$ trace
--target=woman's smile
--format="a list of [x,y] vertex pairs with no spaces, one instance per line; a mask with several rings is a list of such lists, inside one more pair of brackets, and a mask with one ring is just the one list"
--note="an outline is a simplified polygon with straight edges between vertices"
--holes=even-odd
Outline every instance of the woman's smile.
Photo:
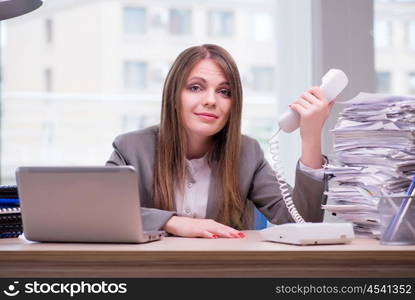
[[206,121],[212,122],[219,118],[217,115],[211,113],[207,113],[203,112],[201,113],[195,113],[195,115],[199,117],[201,120]]

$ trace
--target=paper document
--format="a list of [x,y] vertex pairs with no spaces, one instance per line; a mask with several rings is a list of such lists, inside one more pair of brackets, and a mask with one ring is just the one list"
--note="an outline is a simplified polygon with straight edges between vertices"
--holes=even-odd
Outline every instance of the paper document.
[[380,231],[379,200],[381,196],[398,196],[404,194],[415,174],[415,98],[410,96],[399,96],[380,94],[361,93],[349,101],[338,103],[344,106],[335,127],[331,132],[333,136],[333,144],[334,156],[329,165],[325,166],[325,172],[329,177],[328,190],[325,194],[328,198],[327,204],[322,207],[344,220],[353,222],[356,232],[379,237]]

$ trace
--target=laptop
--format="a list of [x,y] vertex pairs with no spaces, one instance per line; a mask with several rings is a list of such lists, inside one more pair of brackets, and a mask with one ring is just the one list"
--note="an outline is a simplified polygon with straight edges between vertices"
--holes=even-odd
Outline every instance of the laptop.
[[24,234],[28,240],[50,242],[79,242],[102,243],[143,243],[160,239],[164,235],[164,231],[150,232],[144,232],[141,217],[137,173],[132,166],[116,166],[112,167],[100,166],[98,167],[19,167],[16,171],[16,178],[20,202]]

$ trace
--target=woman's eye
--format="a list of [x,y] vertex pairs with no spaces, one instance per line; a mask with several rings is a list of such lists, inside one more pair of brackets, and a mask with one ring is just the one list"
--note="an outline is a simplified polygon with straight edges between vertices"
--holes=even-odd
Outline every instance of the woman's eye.
[[197,92],[201,90],[201,87],[198,85],[193,85],[189,87],[189,90],[193,92]]
[[229,97],[231,96],[231,91],[228,89],[222,89],[218,92],[227,97]]

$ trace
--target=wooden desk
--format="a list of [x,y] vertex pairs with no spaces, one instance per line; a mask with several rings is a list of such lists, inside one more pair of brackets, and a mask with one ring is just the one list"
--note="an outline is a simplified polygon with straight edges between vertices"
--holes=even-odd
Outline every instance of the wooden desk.
[[246,231],[246,239],[198,239],[167,237],[160,241],[144,244],[77,244],[35,243],[27,241],[23,237],[0,240],[0,277],[6,277],[415,277],[415,246],[380,246],[379,241],[367,239],[356,239],[350,245],[294,246],[261,241],[259,234],[254,231]]

